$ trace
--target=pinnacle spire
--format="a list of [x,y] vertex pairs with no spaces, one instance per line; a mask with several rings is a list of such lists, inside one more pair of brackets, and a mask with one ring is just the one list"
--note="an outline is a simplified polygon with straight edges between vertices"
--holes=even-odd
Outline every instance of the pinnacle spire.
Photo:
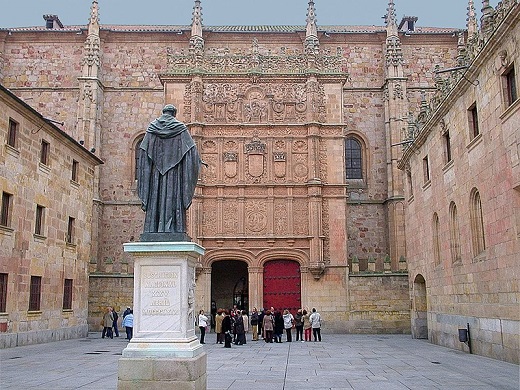
[[195,36],[202,37],[202,12],[201,1],[199,0],[195,0],[195,4],[193,8],[192,18],[191,35],[193,37]]
[[317,37],[317,25],[316,12],[314,2],[313,0],[310,0],[308,4],[307,16],[306,23],[306,36],[307,38],[311,36],[316,37]]
[[398,31],[396,14],[394,0],[389,0],[387,11],[387,15],[386,13],[385,18],[387,29],[387,36],[395,35],[396,36],[398,35]]
[[99,33],[99,9],[98,0],[93,0],[92,3],[91,7],[91,11],[88,28],[89,34],[94,33]]
[[481,20],[481,30],[484,34],[485,36],[490,35],[493,29],[493,18],[494,10],[492,6],[490,5],[490,1],[488,0],[483,0],[482,2],[482,6],[481,13],[482,11]]
[[469,0],[467,10],[468,10],[467,17],[467,24],[468,36],[471,37],[478,32],[478,27],[476,13],[474,2],[474,0]]

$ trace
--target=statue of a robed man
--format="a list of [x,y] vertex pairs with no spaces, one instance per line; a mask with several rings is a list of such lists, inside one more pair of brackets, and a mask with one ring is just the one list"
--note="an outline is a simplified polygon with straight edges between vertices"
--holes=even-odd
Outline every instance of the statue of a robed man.
[[142,208],[146,213],[144,225],[144,232],[141,236],[141,241],[190,241],[186,233],[186,211],[191,204],[198,178],[201,160],[194,141],[184,123],[176,119],[177,108],[169,103],[163,109],[163,114],[158,118],[152,121],[148,127],[138,152],[138,195],[142,202]]

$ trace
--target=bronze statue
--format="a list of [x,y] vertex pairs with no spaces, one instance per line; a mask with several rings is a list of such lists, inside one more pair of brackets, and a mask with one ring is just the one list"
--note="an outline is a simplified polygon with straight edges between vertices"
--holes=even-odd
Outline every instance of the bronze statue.
[[169,103],[163,109],[163,115],[151,122],[141,143],[138,154],[138,195],[142,202],[142,208],[146,213],[144,225],[144,232],[141,236],[141,241],[191,241],[186,233],[186,211],[191,204],[198,178],[201,160],[194,141],[184,123],[176,119],[177,108]]

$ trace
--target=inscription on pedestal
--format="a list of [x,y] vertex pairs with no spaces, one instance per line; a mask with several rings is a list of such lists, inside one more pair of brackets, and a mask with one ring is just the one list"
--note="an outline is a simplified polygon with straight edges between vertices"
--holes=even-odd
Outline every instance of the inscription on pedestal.
[[180,280],[180,266],[147,266],[143,265],[141,271],[141,330],[145,332],[177,332],[181,330],[180,299],[180,289],[181,285]]

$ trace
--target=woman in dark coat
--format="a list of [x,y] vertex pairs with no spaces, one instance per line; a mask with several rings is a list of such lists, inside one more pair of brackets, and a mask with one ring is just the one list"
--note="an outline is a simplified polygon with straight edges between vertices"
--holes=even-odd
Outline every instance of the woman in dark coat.
[[235,335],[236,333],[235,345],[241,345],[245,344],[245,329],[244,325],[243,318],[240,311],[238,311],[236,316],[235,319]]
[[224,317],[222,321],[222,332],[224,335],[224,347],[227,348],[231,348],[231,344],[232,338],[231,333],[232,329],[232,325],[231,318],[229,314],[229,310],[225,310],[224,313]]
[[276,311],[274,317],[274,338],[276,343],[281,343],[283,332],[284,334],[284,322],[282,314],[280,311]]

